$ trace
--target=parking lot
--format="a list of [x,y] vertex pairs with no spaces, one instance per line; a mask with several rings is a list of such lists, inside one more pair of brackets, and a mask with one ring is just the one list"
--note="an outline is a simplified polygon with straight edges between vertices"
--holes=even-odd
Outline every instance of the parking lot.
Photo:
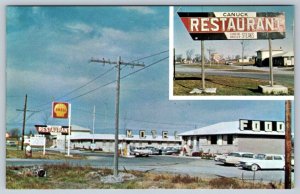
[[[252,179],[254,175],[252,171],[245,170],[232,166],[226,166],[219,164],[212,160],[201,159],[196,157],[165,156],[151,156],[147,157],[139,157],[129,158],[119,157],[119,170],[135,170],[157,172],[157,173],[162,172],[185,174],[206,178],[217,177],[232,177],[237,178]],[[88,160],[52,160],[30,159],[6,159],[7,166],[31,166],[36,165],[69,163],[73,165],[85,166],[87,165],[99,168],[113,168],[113,154],[86,153],[82,153],[87,156]],[[255,173],[255,178],[259,181],[268,181],[284,182],[284,170],[261,170],[256,172]]]

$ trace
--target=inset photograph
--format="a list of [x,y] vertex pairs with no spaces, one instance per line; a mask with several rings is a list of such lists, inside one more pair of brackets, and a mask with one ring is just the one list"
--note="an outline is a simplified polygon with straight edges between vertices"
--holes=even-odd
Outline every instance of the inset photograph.
[[182,6],[174,7],[173,17],[174,21],[173,31],[174,35],[172,38],[174,50],[173,49],[174,58],[173,62],[170,66],[170,74],[173,74],[173,79],[170,78],[170,89],[173,89],[172,96],[204,96],[208,95],[219,96],[294,96],[294,6]]

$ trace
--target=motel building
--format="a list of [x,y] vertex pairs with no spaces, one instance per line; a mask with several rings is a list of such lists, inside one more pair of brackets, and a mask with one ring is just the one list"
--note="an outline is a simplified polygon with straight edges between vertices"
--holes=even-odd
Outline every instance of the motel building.
[[[153,136],[152,134],[146,135],[146,131],[140,131],[138,135],[131,135],[133,134],[128,135],[128,129],[126,134],[120,134],[118,140],[119,138],[119,150],[130,149],[129,146],[134,147],[144,147],[149,146],[158,148],[172,146],[170,147],[175,147],[180,146],[182,142],[180,136],[169,136],[167,131],[164,132],[160,135]],[[100,149],[106,152],[114,152],[115,146],[115,134],[93,134],[89,133],[80,135],[72,134],[71,137],[71,149],[91,149],[93,141],[95,150]]]
[[[158,148],[171,146],[172,147],[177,147],[181,146],[182,141],[180,136],[175,132],[171,134],[169,131],[163,131],[159,135],[156,130],[139,130],[138,134],[133,134],[133,130],[127,129],[125,134],[119,134],[119,150],[129,149],[129,146],[136,147],[144,147],[149,146]],[[101,150],[105,152],[114,152],[115,140],[115,134],[92,134],[90,129],[86,128],[76,125],[72,125],[70,139],[71,149],[90,149]],[[49,135],[52,136],[53,142],[53,147],[60,149],[65,149],[69,138],[68,133],[68,126],[62,126],[40,125],[35,125],[36,129],[39,134]]]
[[215,124],[201,128],[189,131],[179,134],[180,137],[182,137],[182,145],[190,156],[194,152],[204,151],[202,152],[206,153],[227,153],[235,151],[247,152],[260,153],[265,153],[284,154],[285,130],[285,123],[281,121],[272,121],[250,120],[240,119],[239,121],[223,122]]

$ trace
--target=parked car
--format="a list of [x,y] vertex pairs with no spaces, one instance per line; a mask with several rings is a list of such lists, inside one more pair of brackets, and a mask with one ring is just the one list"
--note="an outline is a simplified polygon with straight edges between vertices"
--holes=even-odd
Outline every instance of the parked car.
[[219,159],[219,161],[223,163],[225,165],[239,165],[239,161],[244,158],[252,158],[254,157],[254,153],[246,152],[232,152],[230,153],[226,156]]
[[159,155],[160,154],[160,150],[158,148],[152,147],[154,148],[150,148],[151,152],[151,155]]
[[220,162],[221,159],[225,159],[228,154],[216,154],[214,158],[214,161],[219,162]]
[[249,169],[253,171],[255,171],[263,169],[284,169],[285,165],[284,155],[268,154],[258,154],[252,159],[240,160],[240,166],[244,169]]
[[7,146],[16,147],[17,145],[18,144],[14,141],[7,141],[6,144]]
[[138,156],[147,156],[147,157],[151,154],[151,150],[148,149],[144,147],[137,147],[133,149],[133,155]]
[[165,155],[175,155],[180,153],[180,149],[173,147],[167,147],[163,149],[162,150],[162,154]]
[[226,60],[225,65],[233,65],[233,62],[231,61],[227,61]]

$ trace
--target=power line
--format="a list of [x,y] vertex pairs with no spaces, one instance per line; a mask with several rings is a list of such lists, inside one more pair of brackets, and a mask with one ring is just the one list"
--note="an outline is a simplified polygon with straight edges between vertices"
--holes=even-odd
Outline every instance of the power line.
[[[144,120],[132,119],[127,118],[125,119],[129,121],[140,122],[144,123],[157,124],[166,125],[170,125],[179,126],[177,125],[184,126],[195,126],[195,124],[186,124],[182,123],[166,122],[162,122],[148,121]],[[93,112],[89,111],[76,108],[71,109],[74,110],[75,110],[91,114],[95,114]],[[99,115],[104,116],[103,114],[99,113],[96,113],[96,115]],[[110,117],[111,118],[113,118],[113,116],[109,115],[104,115]]]
[[111,68],[102,74],[96,77],[85,84],[84,84],[81,86],[77,88],[76,88],[62,96],[61,96],[57,99],[60,99],[69,95],[70,94],[71,94],[80,89],[88,85],[98,79],[102,77],[114,69],[114,67]]
[[[102,77],[108,73],[113,70],[114,67],[112,67],[112,68],[103,73],[89,81],[81,86],[76,88],[65,94],[57,98],[58,100],[71,94],[75,92],[76,91],[77,91],[93,82]],[[168,52],[168,50],[164,50],[166,51],[163,51],[156,53],[143,57],[130,61],[129,63],[133,63],[133,62],[145,59],[152,57]],[[49,102],[42,104],[39,105],[34,107],[35,108],[37,108],[45,106],[52,103],[52,101],[49,101]],[[14,96],[12,97],[16,97],[18,96]],[[102,86],[104,87],[107,85]]]
[[[117,81],[115,80],[110,82],[109,82],[100,86],[95,88],[95,89],[89,91],[82,94],[69,99],[66,101],[71,101],[78,98],[89,94],[104,87],[113,83]],[[169,57],[166,57],[164,58],[152,63],[152,64],[146,66],[140,69],[130,73],[126,75],[121,77],[121,79],[123,79],[138,72],[150,67],[168,58]]]

